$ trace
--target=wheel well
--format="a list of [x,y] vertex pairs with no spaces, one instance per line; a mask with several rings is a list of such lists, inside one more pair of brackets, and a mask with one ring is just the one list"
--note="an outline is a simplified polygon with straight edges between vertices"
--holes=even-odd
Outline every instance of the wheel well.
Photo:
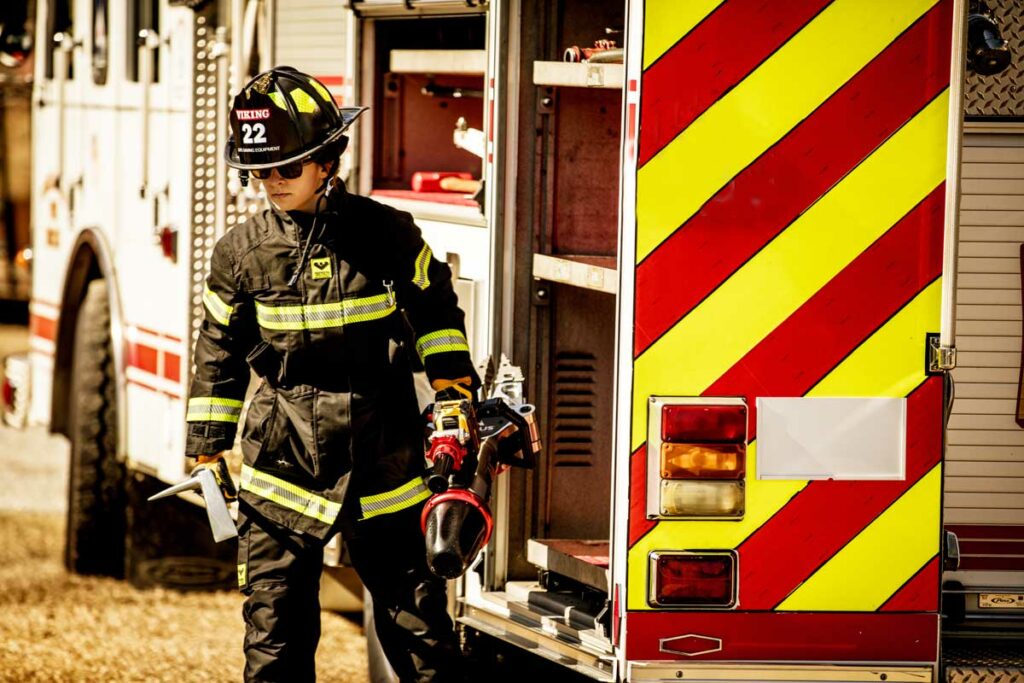
[[56,334],[53,385],[51,400],[51,410],[50,431],[70,438],[71,408],[71,369],[76,327],[83,300],[90,281],[105,277],[100,262],[100,256],[93,242],[83,235],[75,247],[68,269],[61,301]]

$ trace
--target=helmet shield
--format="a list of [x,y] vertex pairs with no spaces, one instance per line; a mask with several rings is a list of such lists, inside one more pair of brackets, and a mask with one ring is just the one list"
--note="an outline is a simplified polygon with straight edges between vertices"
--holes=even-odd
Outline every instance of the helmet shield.
[[344,132],[366,108],[353,106],[340,111],[327,89],[318,81],[289,67],[279,67],[259,75],[247,84],[235,98],[229,117],[232,135],[226,150],[226,162],[234,168],[245,169],[269,168],[307,157],[342,137]]

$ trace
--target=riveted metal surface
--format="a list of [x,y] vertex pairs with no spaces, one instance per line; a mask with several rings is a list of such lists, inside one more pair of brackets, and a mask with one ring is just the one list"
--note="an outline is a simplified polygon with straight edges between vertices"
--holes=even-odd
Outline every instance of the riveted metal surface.
[[1011,52],[1011,63],[1003,73],[992,76],[981,76],[968,69],[966,73],[965,92],[965,114],[970,117],[1024,117],[1024,5],[1018,0],[985,0]]
[[206,268],[217,237],[215,233],[216,177],[218,145],[217,134],[217,90],[216,59],[214,55],[216,4],[211,3],[195,13],[195,37],[193,51],[195,87],[193,104],[192,215],[189,249],[190,255],[190,348],[194,346],[204,315],[203,297]]

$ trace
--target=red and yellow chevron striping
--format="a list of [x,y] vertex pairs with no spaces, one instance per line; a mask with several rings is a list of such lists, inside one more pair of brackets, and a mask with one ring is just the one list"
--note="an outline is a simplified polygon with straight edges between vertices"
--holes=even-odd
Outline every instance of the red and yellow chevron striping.
[[[754,0],[682,3],[646,2],[636,201],[636,256],[627,611],[647,613],[647,557],[652,550],[736,548],[739,560],[739,611],[791,612],[935,612],[936,606],[941,499],[941,381],[924,375],[925,334],[938,330],[953,0],[803,0],[783,5]],[[762,396],[907,397],[906,478],[900,481],[757,480],[755,399]],[[745,516],[739,521],[662,521],[646,519],[647,403],[654,396],[745,396],[751,409]],[[787,623],[815,623],[787,617]]]
[[[713,291],[721,281],[747,261],[861,161],[893,132],[945,89],[948,82],[948,50],[923,64],[923,69],[905,69],[906,64],[921,60],[931,45],[944,45],[943,34],[950,25],[951,2],[938,4],[782,140],[734,178],[639,265],[636,274],[635,355],[639,355]],[[800,178],[800,182],[781,191],[780,184],[784,178]]]

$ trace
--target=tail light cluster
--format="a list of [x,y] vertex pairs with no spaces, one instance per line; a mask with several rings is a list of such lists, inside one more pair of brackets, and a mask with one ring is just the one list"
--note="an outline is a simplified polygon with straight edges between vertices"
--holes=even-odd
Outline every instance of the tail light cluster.
[[648,444],[648,516],[660,518],[738,519],[744,517],[745,495],[747,407],[742,399],[666,398],[651,398],[651,407]]

